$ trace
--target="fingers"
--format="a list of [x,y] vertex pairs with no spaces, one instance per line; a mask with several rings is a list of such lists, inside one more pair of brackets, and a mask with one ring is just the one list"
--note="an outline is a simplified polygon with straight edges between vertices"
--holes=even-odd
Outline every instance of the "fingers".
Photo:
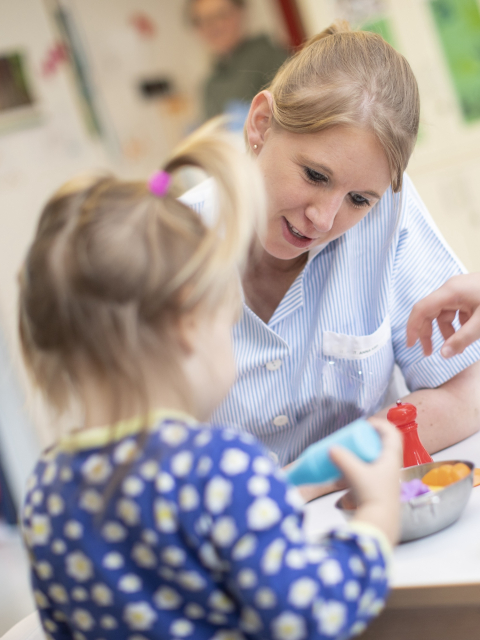
[[373,425],[380,435],[382,439],[383,449],[381,456],[389,458],[392,464],[397,464],[401,466],[403,455],[403,448],[401,436],[399,430],[389,422],[387,420],[373,417],[371,417],[367,420]]
[[[402,462],[403,452],[401,437],[397,428],[392,425],[386,420],[378,418],[369,418],[370,422],[378,432],[382,440],[382,451],[378,460],[381,460],[391,466],[401,467]],[[368,466],[368,463],[363,462],[360,458],[348,450],[342,447],[332,447],[329,453],[331,459],[340,470],[347,481],[351,485],[356,483],[359,475],[363,474]]]
[[452,326],[456,316],[456,311],[444,310],[438,315],[437,319],[437,323],[440,330],[445,340],[449,339],[455,332],[455,328]]
[[415,304],[410,314],[407,324],[407,346],[413,346],[418,339],[421,339],[423,347],[423,339],[428,345],[428,339],[431,338],[433,320],[438,317],[448,304],[449,298],[448,294],[445,289],[441,288]]
[[[461,275],[450,278],[442,287],[414,305],[407,324],[407,346],[412,347],[419,339],[425,355],[430,355],[432,351],[431,337],[432,333],[432,323],[436,318],[440,330],[446,342],[440,353],[445,357],[451,357],[462,352],[468,345],[480,338],[480,307],[480,273]],[[458,311],[460,323],[465,330],[459,330],[456,334],[453,324],[454,318]]]
[[452,357],[461,353],[471,344],[480,338],[480,311],[478,308],[468,321],[464,323],[462,327],[447,340],[441,349],[441,353],[443,357],[448,358]]
[[355,486],[357,483],[357,479],[364,471],[365,463],[362,461],[354,454],[345,448],[338,446],[330,448],[329,455],[332,461],[338,468],[350,486]]

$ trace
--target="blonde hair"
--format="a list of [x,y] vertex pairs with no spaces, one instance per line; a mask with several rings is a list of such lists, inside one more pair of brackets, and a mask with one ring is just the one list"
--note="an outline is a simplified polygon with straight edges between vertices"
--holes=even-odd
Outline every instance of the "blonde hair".
[[415,144],[419,123],[419,95],[416,80],[406,59],[377,34],[363,31],[351,31],[347,21],[337,21],[331,26],[312,38],[291,58],[278,71],[269,88],[273,98],[273,122],[285,130],[297,133],[313,133],[338,125],[371,128],[384,150],[390,167],[392,188],[395,193],[401,190],[402,178]]
[[183,315],[199,308],[212,311],[230,295],[239,296],[238,269],[245,262],[255,226],[261,223],[264,201],[261,179],[251,160],[236,150],[227,135],[208,123],[178,147],[163,169],[173,175],[187,165],[199,167],[215,179],[219,203],[216,222],[207,227],[196,212],[175,198],[171,192],[160,198],[149,191],[146,182],[129,182],[110,177],[90,177],[72,180],[55,193],[42,212],[36,233],[20,274],[19,326],[22,349],[29,371],[45,396],[60,411],[66,409],[72,396],[79,393],[80,362],[109,385],[112,406],[117,406],[125,390],[135,392],[140,403],[146,398],[141,362],[146,353],[158,359],[158,367],[170,367],[174,377],[176,357],[171,334],[176,321]]

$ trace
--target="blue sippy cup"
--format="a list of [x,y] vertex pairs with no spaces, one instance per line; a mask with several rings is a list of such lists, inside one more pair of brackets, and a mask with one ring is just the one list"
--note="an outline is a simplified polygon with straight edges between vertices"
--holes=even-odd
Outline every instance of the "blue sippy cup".
[[334,446],[341,446],[347,448],[365,462],[372,462],[378,457],[382,449],[382,444],[380,436],[371,424],[363,419],[359,419],[308,447],[286,472],[289,481],[295,485],[312,484],[330,482],[340,478],[342,474],[329,458],[329,450]]

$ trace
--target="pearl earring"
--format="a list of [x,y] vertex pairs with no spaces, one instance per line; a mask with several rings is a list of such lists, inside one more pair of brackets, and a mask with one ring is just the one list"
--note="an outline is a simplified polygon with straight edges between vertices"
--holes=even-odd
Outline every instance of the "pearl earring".
[[258,149],[258,145],[256,144],[254,144],[253,147],[254,150],[257,150]]

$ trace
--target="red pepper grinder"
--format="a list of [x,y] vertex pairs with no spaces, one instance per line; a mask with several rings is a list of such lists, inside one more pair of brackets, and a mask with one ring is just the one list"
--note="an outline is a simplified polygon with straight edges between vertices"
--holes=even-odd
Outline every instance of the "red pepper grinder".
[[417,415],[417,410],[415,406],[409,403],[402,403],[399,399],[394,407],[387,412],[387,419],[391,422],[402,432],[403,444],[403,461],[404,467],[408,467],[426,463],[433,462],[433,460],[424,447],[421,442],[417,431],[418,425],[415,420]]

